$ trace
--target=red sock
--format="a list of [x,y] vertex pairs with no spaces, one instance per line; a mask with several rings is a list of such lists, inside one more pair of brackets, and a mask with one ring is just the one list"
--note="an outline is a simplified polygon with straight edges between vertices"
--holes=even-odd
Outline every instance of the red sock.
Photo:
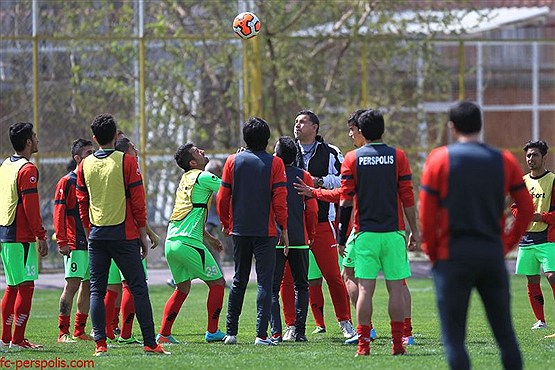
[[404,322],[402,321],[391,321],[390,323],[391,327],[391,331],[393,346],[393,352],[394,354],[403,353],[405,351],[403,346],[402,341]]
[[128,339],[131,337],[132,331],[133,322],[135,315],[135,310],[134,299],[129,288],[126,284],[123,289],[121,305],[122,320],[122,324],[120,336],[121,338]]
[[172,295],[167,301],[165,306],[160,331],[160,335],[167,336],[171,335],[171,329],[175,319],[180,311],[181,307],[187,296],[188,295],[176,289]]
[[321,284],[316,286],[309,286],[309,300],[312,312],[317,326],[325,328],[324,315],[324,298]]
[[112,323],[114,317],[114,313],[115,305],[118,294],[118,292],[110,290],[107,290],[104,300],[106,319],[106,337],[113,340],[115,337],[111,323]]
[[412,336],[412,326],[411,319],[412,318],[408,317],[404,319],[403,337],[407,337]]
[[111,323],[110,324],[112,331],[119,327],[119,319],[121,308],[121,306],[115,306],[113,310],[113,318]]
[[59,314],[58,320],[59,324],[59,337],[60,337],[65,334],[69,335],[70,320],[70,316],[68,315],[63,315]]
[[295,294],[292,274],[288,262],[285,265],[283,277],[280,287],[280,293],[282,300],[282,308],[284,316],[284,319],[286,326],[294,326],[296,318],[295,301]]
[[85,330],[87,318],[88,318],[88,314],[82,313],[77,312],[75,315],[74,332],[73,336],[77,337],[81,335],[85,334]]
[[527,287],[528,289],[528,295],[531,306],[535,316],[537,320],[542,320],[540,321],[545,322],[544,309],[544,299],[541,288],[539,283],[537,284],[531,284],[529,283]]
[[224,292],[224,285],[215,285],[209,287],[209,291],[207,301],[208,324],[207,329],[209,333],[215,333],[218,329],[218,325],[219,319],[223,304]]
[[358,348],[357,353],[361,353],[369,352],[369,348],[371,340],[370,338],[371,324],[370,326],[364,325],[359,325],[361,324],[357,325],[358,343]]
[[23,284],[18,287],[18,292],[14,307],[15,317],[15,325],[12,342],[14,343],[19,343],[24,340],[25,336],[25,330],[28,320],[30,313],[33,293],[34,291],[34,281],[29,284]]
[[13,287],[7,286],[6,290],[3,297],[1,305],[2,313],[2,341],[5,343],[9,343],[12,339],[12,326],[14,319],[14,306],[18,291],[18,287]]

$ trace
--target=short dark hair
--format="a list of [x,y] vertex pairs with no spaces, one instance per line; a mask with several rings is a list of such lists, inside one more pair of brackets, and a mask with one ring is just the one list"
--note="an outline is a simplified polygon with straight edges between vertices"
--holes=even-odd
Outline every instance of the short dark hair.
[[303,109],[297,113],[297,116],[302,115],[307,115],[311,123],[318,125],[317,132],[316,130],[317,134],[319,130],[320,121],[318,116],[312,111],[307,109]]
[[72,144],[71,149],[72,159],[74,155],[79,155],[77,156],[82,157],[82,152],[83,148],[89,146],[93,146],[93,145],[92,141],[80,138],[75,140],[74,140]]
[[69,172],[73,171],[77,166],[77,163],[72,157],[68,163],[67,163],[66,167],[66,171]]
[[99,145],[105,145],[110,143],[114,138],[117,129],[115,120],[113,116],[109,114],[101,114],[96,116],[91,125],[91,129]]
[[257,117],[250,117],[245,123],[242,130],[243,134],[243,139],[247,145],[248,149],[255,151],[261,150],[265,150],[268,144],[268,141],[270,137],[270,131],[268,123],[264,119]]
[[359,109],[355,111],[349,116],[349,117],[347,121],[348,126],[352,126],[359,127],[358,120],[358,119],[363,113],[367,111],[367,109]]
[[33,124],[26,122],[19,122],[11,125],[9,131],[10,140],[15,151],[20,152],[24,150],[26,146],[27,139],[32,139],[33,135]]
[[191,168],[189,163],[193,158],[192,153],[191,155],[191,150],[194,145],[193,143],[186,143],[188,144],[183,144],[179,146],[174,156],[174,158],[176,161],[177,165],[181,168],[186,171],[189,171]]
[[357,121],[362,134],[366,139],[372,141],[380,139],[383,135],[385,129],[385,125],[384,120],[382,113],[378,110],[368,109],[360,115]]
[[276,155],[283,160],[284,164],[288,165],[292,164],[295,160],[297,155],[297,147],[294,140],[289,136],[283,136],[278,139],[276,150]]
[[122,138],[116,140],[115,146],[115,150],[117,150],[126,153],[129,148],[130,144],[130,140],[126,137],[122,137]]
[[538,148],[542,156],[542,157],[546,155],[548,151],[549,147],[545,141],[540,140],[538,141],[528,141],[523,148],[524,152],[526,152],[531,148]]
[[460,101],[450,108],[449,113],[449,120],[453,123],[456,130],[464,134],[472,134],[480,132],[482,125],[482,116],[480,107],[475,103],[467,101]]

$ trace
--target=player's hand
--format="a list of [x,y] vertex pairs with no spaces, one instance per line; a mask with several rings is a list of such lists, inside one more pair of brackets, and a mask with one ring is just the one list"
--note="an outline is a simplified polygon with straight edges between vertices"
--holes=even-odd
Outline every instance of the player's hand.
[[149,238],[152,245],[151,244],[151,249],[153,249],[157,247],[158,246],[160,237],[149,227],[147,227],[147,230],[146,230],[148,238]]
[[421,244],[420,236],[418,230],[416,230],[410,232],[408,241],[407,248],[409,251],[413,251],[420,250],[420,242]]
[[531,221],[536,222],[541,222],[542,220],[542,214],[540,213],[534,213],[533,216],[533,220]]
[[297,182],[293,183],[294,188],[297,190],[299,195],[303,195],[309,197],[313,196],[311,190],[313,189],[307,185],[301,178],[297,176],[296,178]]
[[39,240],[38,250],[39,254],[43,257],[46,257],[48,254],[49,247],[47,241],[45,240]]
[[284,246],[284,253],[287,257],[287,255],[289,248],[289,243],[288,230],[283,230],[282,233],[281,238],[281,242],[280,244]]
[[223,246],[222,242],[218,239],[214,237],[207,237],[206,240],[209,246],[219,252],[220,252],[223,250]]
[[147,257],[148,253],[149,245],[149,241],[147,236],[146,233],[141,233],[140,244],[141,242],[141,258],[143,259]]
[[338,244],[334,244],[336,245],[331,246],[337,248],[339,254],[343,257],[345,257],[346,253],[345,254],[346,246],[344,245]]
[[71,249],[70,249],[69,245],[64,245],[66,246],[60,246],[59,249],[59,253],[63,255],[64,256],[70,256]]

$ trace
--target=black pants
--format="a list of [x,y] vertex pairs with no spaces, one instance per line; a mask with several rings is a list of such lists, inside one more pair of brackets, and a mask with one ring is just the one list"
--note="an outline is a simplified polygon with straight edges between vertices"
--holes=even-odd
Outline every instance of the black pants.
[[106,293],[110,264],[113,259],[123,275],[129,287],[134,299],[137,318],[139,322],[145,346],[156,346],[152,309],[147,285],[140,254],[140,243],[137,239],[128,241],[89,240],[90,280],[90,312],[95,341],[106,338],[105,328],[106,322],[104,299]]
[[441,322],[442,337],[448,362],[451,369],[470,369],[470,361],[465,346],[467,316],[470,296],[474,286],[477,290],[483,303],[487,317],[501,353],[502,362],[505,369],[522,369],[522,358],[513,329],[511,316],[509,282],[503,258],[485,260],[439,261],[433,266],[432,273],[436,289],[436,296]]
[[302,249],[290,248],[287,257],[283,254],[283,248],[276,249],[276,265],[272,293],[272,301],[271,318],[272,334],[282,333],[282,327],[280,311],[281,311],[279,300],[280,287],[283,276],[286,261],[290,261],[289,262],[294,282],[295,296],[295,310],[296,314],[295,323],[295,331],[296,335],[305,335],[309,297],[308,286],[308,249]]
[[259,237],[233,236],[233,253],[235,268],[233,282],[229,296],[226,329],[228,335],[237,335],[239,318],[242,310],[246,288],[249,281],[253,254],[255,258],[255,267],[257,278],[258,291],[257,296],[257,312],[256,337],[266,338],[271,309],[273,276],[275,268],[275,253],[277,238],[273,237]]

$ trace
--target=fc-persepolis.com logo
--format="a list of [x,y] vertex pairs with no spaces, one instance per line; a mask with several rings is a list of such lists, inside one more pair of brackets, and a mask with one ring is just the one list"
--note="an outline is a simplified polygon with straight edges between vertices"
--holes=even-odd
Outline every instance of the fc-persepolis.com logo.
[[79,359],[67,360],[58,357],[51,359],[23,359],[11,360],[3,356],[0,359],[0,369],[13,369],[17,370],[22,369],[63,369],[63,368],[70,369],[78,369],[95,368],[95,364],[94,360],[83,360]]

